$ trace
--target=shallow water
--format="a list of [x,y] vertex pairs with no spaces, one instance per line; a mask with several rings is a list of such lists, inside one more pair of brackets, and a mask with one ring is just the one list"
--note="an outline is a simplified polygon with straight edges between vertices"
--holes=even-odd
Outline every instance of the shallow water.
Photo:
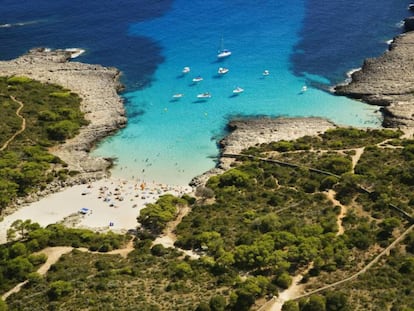
[[[362,4],[357,1],[321,1],[305,0],[252,2],[240,1],[156,1],[122,1],[115,4],[108,0],[95,4],[76,0],[69,3],[62,1],[51,2],[44,0],[15,2],[6,0],[1,5],[4,11],[0,24],[10,26],[0,28],[0,59],[14,58],[33,46],[46,46],[54,48],[80,47],[87,50],[78,60],[118,67],[124,72],[123,81],[128,88],[124,94],[129,121],[128,126],[116,135],[105,140],[95,151],[96,155],[116,157],[118,161],[113,173],[117,177],[137,178],[175,184],[186,184],[195,176],[213,167],[218,153],[217,140],[223,136],[226,123],[231,117],[260,115],[283,116],[322,116],[342,125],[367,126],[375,127],[380,125],[380,117],[377,108],[341,97],[337,97],[319,89],[321,85],[325,87],[342,80],[346,71],[361,64],[364,57],[379,55],[386,47],[385,42],[400,31],[396,24],[407,14],[405,1],[367,1]],[[221,62],[217,61],[216,53],[222,42],[233,54]],[[205,101],[197,100],[197,93],[210,92],[212,97]],[[223,76],[216,75],[219,67],[229,67],[229,72]],[[245,89],[243,93],[233,97],[232,89],[239,86]],[[200,74],[204,80],[194,85],[191,79]],[[180,74],[184,66],[191,66],[191,72],[186,75]],[[172,101],[172,95],[178,93],[185,94],[180,100]],[[261,75],[264,70],[269,70],[269,76]],[[307,92],[301,92],[303,85],[307,85]],[[368,11],[370,4],[376,6]]]

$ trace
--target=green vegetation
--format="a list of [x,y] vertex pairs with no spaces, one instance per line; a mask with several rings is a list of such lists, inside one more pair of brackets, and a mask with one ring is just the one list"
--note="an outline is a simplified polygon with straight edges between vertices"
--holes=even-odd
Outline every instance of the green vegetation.
[[[45,228],[40,227],[37,223],[33,223],[29,220],[23,221],[18,219],[12,225],[8,232],[8,238],[12,241],[7,244],[0,245],[0,281],[0,290],[3,292],[9,289],[17,283],[29,278],[38,281],[31,274],[47,259],[45,255],[41,254],[36,255],[35,252],[49,246],[62,246],[85,247],[92,251],[99,251],[106,252],[123,246],[126,242],[127,237],[122,235],[117,235],[110,232],[105,234],[92,233],[92,231],[81,229],[70,229],[58,224],[52,225]],[[53,292],[52,296],[58,295],[58,287],[55,292]]]
[[140,211],[140,215],[137,220],[146,228],[155,234],[160,234],[166,226],[168,222],[174,220],[178,211],[176,206],[187,204],[187,201],[183,199],[177,198],[172,195],[164,195],[159,198],[157,202],[153,204],[147,204],[145,208]]
[[[118,256],[92,254],[75,251],[66,255],[43,277],[32,272],[45,258],[30,255],[26,250],[47,245],[61,245],[86,246],[92,249],[109,249],[117,247],[110,238],[97,239],[88,232],[78,233],[57,225],[43,229],[29,222],[17,222],[8,237],[22,240],[3,246],[8,257],[4,262],[11,265],[8,271],[29,281],[22,291],[10,297],[7,301],[10,310],[38,310],[45,306],[52,310],[251,310],[260,298],[273,296],[291,285],[294,274],[305,273],[303,280],[308,291],[347,278],[361,269],[411,225],[414,205],[414,184],[413,179],[414,141],[399,138],[400,132],[385,130],[336,129],[315,137],[305,137],[295,141],[268,144],[248,149],[231,170],[221,175],[210,178],[206,186],[197,190],[199,198],[163,196],[158,202],[148,205],[141,213],[139,219],[142,224],[135,241],[135,250],[125,259]],[[284,304],[283,311],[413,310],[414,306],[414,233],[412,232],[399,246],[367,272],[356,279],[320,293]],[[176,218],[179,207],[189,204],[191,211],[176,228],[177,247],[193,250],[202,256],[195,260],[183,256],[177,249],[167,249],[160,245],[152,247],[153,236],[163,231],[168,223]],[[345,217],[338,221],[341,210],[327,194],[326,189],[336,194],[335,198],[347,207]],[[361,147],[365,147],[356,167],[352,167],[352,157]],[[3,274],[9,287],[19,281]]]
[[87,123],[80,109],[80,97],[56,85],[39,83],[28,78],[15,76],[8,78],[0,78],[0,106],[2,113],[2,117],[0,121],[0,149],[22,126],[22,119],[16,114],[21,102],[23,107],[19,114],[26,120],[26,127],[22,133],[16,136],[4,150],[0,151],[0,211],[17,197],[26,195],[36,189],[43,187],[55,178],[66,178],[68,173],[60,159],[48,153],[48,148],[76,135],[80,127]]

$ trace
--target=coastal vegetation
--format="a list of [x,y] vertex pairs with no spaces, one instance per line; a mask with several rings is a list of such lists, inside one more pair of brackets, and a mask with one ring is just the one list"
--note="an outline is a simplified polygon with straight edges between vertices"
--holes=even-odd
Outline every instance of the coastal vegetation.
[[43,229],[38,223],[33,223],[29,220],[16,220],[8,231],[8,239],[10,242],[0,246],[0,290],[3,292],[7,291],[19,282],[35,277],[35,282],[41,277],[35,274],[38,267],[45,262],[47,258],[44,254],[36,253],[46,247],[59,246],[85,247],[91,251],[107,252],[121,247],[126,243],[127,237],[123,235],[117,235],[110,232],[105,234],[95,233],[89,230],[67,228],[59,224],[50,225]]
[[[134,240],[134,250],[126,257],[102,254],[124,244],[129,238],[112,234],[96,234],[86,230],[69,229],[59,224],[42,228],[28,220],[16,221],[8,233],[9,243],[0,246],[0,286],[3,293],[26,279],[22,290],[8,297],[7,302],[0,300],[0,310],[254,310],[293,285],[296,276],[301,276],[301,292],[310,294],[285,302],[283,311],[342,310],[376,310],[407,311],[414,310],[414,235],[413,230],[414,188],[414,139],[401,139],[401,132],[390,130],[364,130],[339,128],[317,136],[254,146],[237,156],[232,169],[221,175],[212,177],[207,184],[196,191],[196,198],[166,196],[145,208],[138,219],[141,223]],[[69,172],[62,161],[49,153],[48,149],[77,134],[80,126],[87,124],[79,110],[79,98],[68,90],[46,84],[42,85],[25,77],[13,76],[0,80],[0,104],[3,112],[0,127],[0,211],[20,196],[25,196],[56,179],[65,179]],[[412,41],[412,36],[408,33],[394,40],[392,47],[382,60],[365,62],[360,77],[336,92],[385,104],[385,125],[412,124],[411,83],[398,83],[395,77],[406,79],[412,53],[399,51]],[[36,272],[47,258],[37,251],[59,244],[76,248],[53,265],[45,275]],[[182,206],[192,208],[174,231],[175,249],[154,244],[154,239],[174,222]],[[180,253],[181,248],[200,255],[200,259],[193,259]],[[100,253],[83,252],[83,247]],[[399,67],[392,58],[398,59]]]
[[[9,310],[35,310],[47,305],[50,310],[57,310],[65,306],[66,310],[92,309],[149,310],[255,310],[264,301],[290,287],[294,276],[303,275],[302,282],[308,292],[348,278],[361,270],[413,224],[414,182],[412,169],[414,157],[414,140],[401,138],[401,132],[392,130],[364,130],[338,128],[314,137],[304,137],[294,141],[283,141],[255,146],[244,151],[227,172],[210,178],[205,186],[197,190],[198,198],[163,196],[155,204],[148,204],[139,217],[142,226],[135,237],[135,250],[126,258],[73,251],[65,256],[43,277],[31,275],[33,269],[23,268],[21,279],[30,279],[20,292],[8,297]],[[412,298],[414,274],[414,233],[410,232],[388,255],[381,257],[370,269],[349,281],[318,293],[285,303],[283,310],[411,310],[414,306]],[[107,251],[123,243],[110,234],[116,241],[114,246],[102,236],[104,241],[85,243],[79,235],[59,225],[54,225],[44,229],[30,223],[18,222],[10,233],[10,238],[23,239],[4,246],[8,254],[20,254],[30,244],[30,237],[42,235],[43,230],[57,230],[63,234],[48,234],[48,245],[85,246],[98,251],[105,244]],[[176,228],[176,248],[165,248],[161,245],[153,245],[153,240],[177,215],[178,209],[187,204],[192,209]],[[199,260],[183,256],[179,248],[192,250],[200,255]],[[43,258],[35,258],[33,263],[27,259],[34,268]],[[8,280],[8,289],[18,281]],[[23,228],[29,227],[29,234]]]
[[60,159],[48,152],[48,149],[73,137],[79,132],[80,127],[88,123],[80,110],[80,100],[79,96],[54,84],[44,84],[25,77],[14,76],[12,77],[0,77],[0,105],[2,112],[2,117],[0,121],[0,212],[17,197],[24,196],[33,191],[44,187],[54,179],[64,179],[69,175],[77,172],[70,172],[65,168],[65,164]]

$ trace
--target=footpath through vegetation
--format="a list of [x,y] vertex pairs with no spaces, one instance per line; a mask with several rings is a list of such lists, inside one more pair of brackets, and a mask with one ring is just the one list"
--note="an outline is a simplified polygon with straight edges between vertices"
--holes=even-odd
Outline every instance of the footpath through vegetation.
[[[281,310],[348,310],[387,309],[404,310],[413,306],[414,302],[410,293],[414,288],[414,238],[412,218],[414,207],[414,140],[401,138],[401,131],[340,129],[328,131],[316,137],[304,137],[294,141],[283,141],[257,146],[244,151],[228,172],[211,178],[206,185],[197,189],[195,198],[185,195],[179,199],[168,194],[142,210],[139,220],[142,226],[137,232],[133,250],[126,258],[85,253],[75,250],[65,255],[51,267],[44,277],[28,276],[32,270],[23,273],[21,277],[29,280],[19,292],[9,296],[7,302],[11,310],[22,310],[29,301],[33,310],[43,305],[64,306],[70,310],[86,308],[129,308],[143,310],[250,310],[270,308],[278,295],[284,303]],[[35,244],[32,239],[40,234],[36,230],[24,240],[11,243],[7,248],[20,249],[14,243]],[[153,241],[163,232],[170,237],[169,249]],[[184,256],[178,249],[184,249],[199,255],[199,260]]]

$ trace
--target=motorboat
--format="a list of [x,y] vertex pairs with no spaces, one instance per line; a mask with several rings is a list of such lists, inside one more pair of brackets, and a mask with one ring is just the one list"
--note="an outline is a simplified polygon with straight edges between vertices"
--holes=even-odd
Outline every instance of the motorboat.
[[238,94],[244,92],[244,89],[240,87],[236,87],[233,91],[233,94]]
[[197,98],[202,99],[211,98],[211,94],[208,92],[203,92],[205,93],[201,93],[197,95]]
[[76,58],[83,54],[85,51],[84,49],[76,48],[67,48],[64,50],[71,53],[70,59],[71,58]]
[[178,99],[184,96],[184,94],[180,93],[176,93],[178,94],[174,94],[172,97],[175,99]]
[[198,76],[194,78],[191,80],[194,82],[199,82],[203,80],[204,79],[200,76]]
[[228,73],[229,69],[224,67],[220,67],[218,70],[218,74],[223,75],[227,73]]
[[304,85],[301,90],[302,93],[307,91],[307,87],[308,86]]
[[182,73],[185,74],[189,73],[191,71],[190,67],[187,67],[187,66],[183,68]]
[[269,70],[264,70],[262,74],[264,76],[268,76],[270,74]]

